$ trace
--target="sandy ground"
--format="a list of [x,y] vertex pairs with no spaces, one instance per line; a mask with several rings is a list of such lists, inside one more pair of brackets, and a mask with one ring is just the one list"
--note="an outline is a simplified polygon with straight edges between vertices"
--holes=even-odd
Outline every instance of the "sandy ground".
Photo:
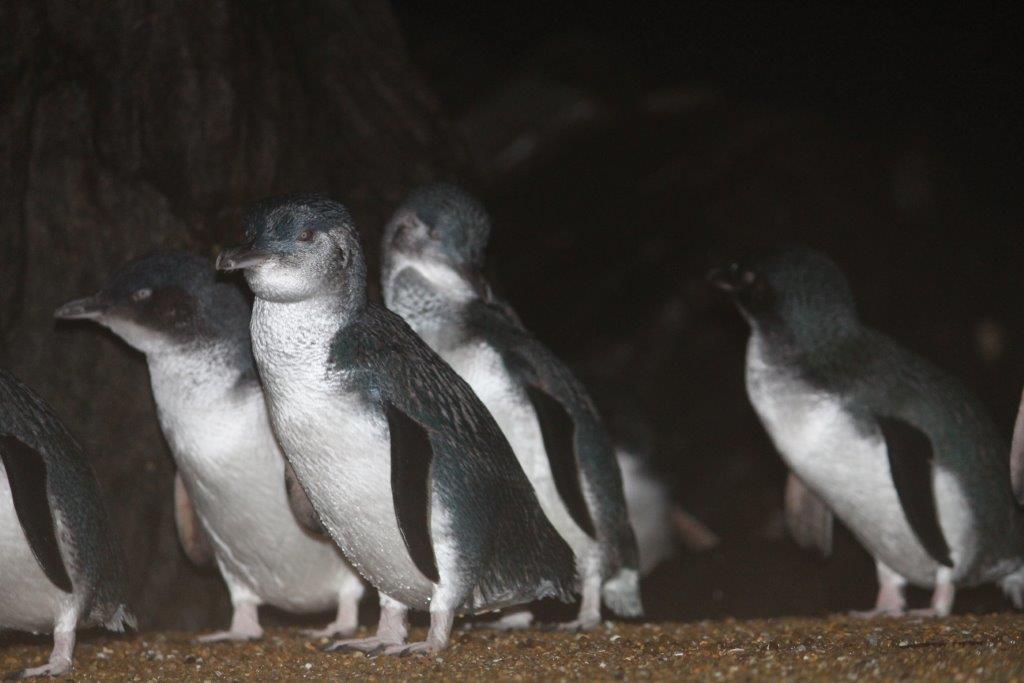
[[[714,680],[921,679],[938,680],[1024,680],[1024,616],[1013,614],[955,616],[946,620],[856,621],[846,617],[710,622],[687,624],[608,624],[592,634],[563,634],[533,630],[508,635],[479,631],[458,633],[453,646],[436,656],[395,658],[321,652],[296,630],[271,630],[262,642],[199,645],[183,633],[149,633],[119,638],[97,635],[82,638],[77,651],[73,680],[93,681],[252,680],[438,679],[471,680],[597,679],[638,678]],[[8,638],[0,643],[0,672],[42,662],[48,653],[48,643]]]
[[[452,647],[437,656],[395,658],[321,652],[295,630],[271,630],[261,643],[198,645],[183,633],[149,633],[120,638],[97,635],[80,639],[72,679],[95,681],[245,680],[448,679],[458,680],[609,679],[743,680],[894,679],[929,680],[1024,680],[1024,616],[1010,614],[930,619],[860,621],[847,618],[707,621],[683,624],[608,624],[592,634],[566,634],[532,630],[504,635],[480,630],[457,633]],[[48,643],[0,640],[0,671],[42,662],[48,654]]]

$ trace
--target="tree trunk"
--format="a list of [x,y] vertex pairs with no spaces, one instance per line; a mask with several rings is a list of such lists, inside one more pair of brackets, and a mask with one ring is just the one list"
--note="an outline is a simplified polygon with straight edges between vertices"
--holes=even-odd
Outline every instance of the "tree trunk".
[[0,361],[42,394],[59,412],[90,454],[128,560],[133,603],[145,627],[200,628],[227,623],[227,592],[214,574],[196,572],[176,546],[171,509],[173,467],[157,425],[143,358],[97,327],[53,324],[52,311],[63,301],[92,292],[124,261],[160,246],[183,246],[212,256],[217,246],[240,237],[240,216],[246,203],[272,193],[320,191],[348,203],[361,225],[371,258],[376,255],[380,224],[396,200],[413,185],[440,176],[465,175],[468,163],[431,95],[410,68],[395,19],[385,0],[324,0],[296,3],[155,0],[91,2],[16,0],[0,3],[0,87]]

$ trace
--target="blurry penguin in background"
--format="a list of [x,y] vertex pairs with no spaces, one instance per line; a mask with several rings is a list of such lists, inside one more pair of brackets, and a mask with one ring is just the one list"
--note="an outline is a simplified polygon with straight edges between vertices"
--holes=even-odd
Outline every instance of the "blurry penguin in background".
[[865,616],[905,614],[904,588],[907,583],[932,589],[931,607],[917,613],[942,616],[951,612],[957,587],[997,582],[1018,608],[1024,603],[1024,516],[1012,493],[1022,494],[1020,456],[1015,457],[1013,488],[1006,447],[984,408],[960,382],[860,322],[848,281],[827,256],[806,248],[775,249],[734,262],[709,274],[710,282],[729,293],[751,328],[746,361],[746,384],[750,400],[790,471],[785,497],[785,514],[791,532],[800,545],[816,547],[827,554],[831,550],[833,517],[837,515],[875,559],[880,587],[876,604]]

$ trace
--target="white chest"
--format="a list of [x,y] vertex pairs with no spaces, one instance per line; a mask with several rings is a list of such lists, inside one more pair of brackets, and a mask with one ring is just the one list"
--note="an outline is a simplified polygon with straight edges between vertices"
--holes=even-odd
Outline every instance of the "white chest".
[[311,536],[300,527],[289,507],[284,484],[284,460],[272,431],[262,392],[256,383],[239,385],[235,376],[226,372],[220,381],[215,367],[194,374],[183,371],[181,362],[172,366],[150,361],[151,379],[160,422],[193,506],[213,544],[216,560],[231,589],[247,589],[269,604],[294,611],[312,611],[332,606],[340,583],[348,571],[334,546]]
[[[748,346],[747,371],[747,390],[754,408],[786,464],[821,497],[875,557],[914,583],[930,586],[939,566],[922,547],[907,521],[892,480],[885,441],[880,432],[866,433],[856,423],[839,398],[813,388],[797,377],[767,362],[756,333]],[[933,480],[940,524],[950,546],[957,572],[973,544],[964,517],[966,501],[954,477],[936,469]]]
[[254,349],[266,387],[272,420],[280,442],[325,526],[353,565],[382,592],[417,609],[427,606],[434,585],[419,572],[409,555],[397,523],[391,484],[391,452],[388,425],[380,406],[367,402],[356,390],[345,390],[346,376],[327,370],[327,343],[304,345],[300,354],[294,345],[279,349],[274,334],[261,336],[254,330]]

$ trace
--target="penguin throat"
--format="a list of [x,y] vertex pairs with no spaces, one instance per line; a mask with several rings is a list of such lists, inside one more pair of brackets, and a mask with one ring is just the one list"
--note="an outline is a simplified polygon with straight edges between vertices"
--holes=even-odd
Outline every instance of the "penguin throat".
[[764,341],[766,349],[779,361],[820,358],[829,355],[831,350],[845,346],[847,341],[856,336],[859,329],[857,321],[846,316],[820,316],[812,319],[796,317],[788,319],[777,317],[762,317],[752,321],[755,332]]

